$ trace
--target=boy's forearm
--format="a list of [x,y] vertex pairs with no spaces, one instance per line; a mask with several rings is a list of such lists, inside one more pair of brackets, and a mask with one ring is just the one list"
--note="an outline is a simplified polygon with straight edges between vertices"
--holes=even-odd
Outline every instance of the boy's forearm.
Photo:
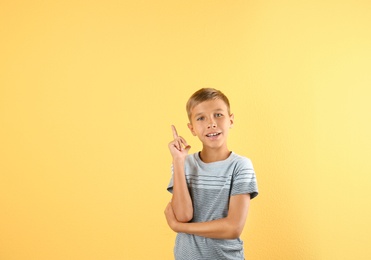
[[193,217],[193,206],[191,198],[189,192],[184,171],[184,160],[173,160],[173,194],[171,203],[176,217],[178,221],[182,222],[186,222],[190,221]]
[[228,218],[228,217],[224,218],[207,222],[193,223],[183,223],[177,222],[173,227],[173,231],[180,233],[184,233],[196,235],[205,237],[209,238],[220,239],[234,239],[239,237],[243,229],[243,225],[239,225]]
[[235,195],[230,198],[228,214],[225,218],[218,219],[205,222],[193,223],[182,223],[177,220],[170,202],[165,210],[165,214],[168,224],[172,229],[174,231],[178,233],[184,233],[196,235],[205,237],[209,238],[220,239],[234,239],[239,237],[243,230],[247,216],[249,207],[250,199],[250,194],[238,194],[240,195]]

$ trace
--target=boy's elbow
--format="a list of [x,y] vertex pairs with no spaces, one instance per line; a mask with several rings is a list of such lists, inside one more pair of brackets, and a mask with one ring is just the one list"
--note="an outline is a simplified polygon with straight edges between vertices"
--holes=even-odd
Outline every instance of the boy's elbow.
[[229,230],[224,238],[227,239],[236,239],[240,238],[241,232],[234,230]]
[[230,223],[230,225],[228,235],[228,239],[235,239],[239,238],[242,233],[243,229],[243,225],[242,225],[235,223]]
[[186,223],[192,220],[193,216],[193,207],[191,203],[191,205],[178,207],[178,204],[174,204],[174,200],[172,203],[173,207],[173,211],[176,218],[179,222]]
[[193,208],[189,208],[188,210],[184,210],[184,209],[179,212],[174,212],[175,214],[176,219],[180,222],[185,223],[186,223],[192,220],[193,216]]
[[242,232],[242,229],[240,228],[235,228],[237,227],[233,228],[232,229],[230,235],[230,239],[235,239],[239,238]]
[[189,211],[187,212],[182,213],[184,214],[180,214],[176,216],[177,220],[180,222],[186,223],[192,220],[193,216],[193,211]]

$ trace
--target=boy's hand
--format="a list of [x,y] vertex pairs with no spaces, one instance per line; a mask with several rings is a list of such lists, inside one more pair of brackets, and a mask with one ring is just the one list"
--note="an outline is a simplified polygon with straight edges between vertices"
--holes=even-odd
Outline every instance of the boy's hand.
[[171,125],[172,129],[174,140],[169,143],[169,149],[173,159],[185,159],[185,158],[188,154],[188,152],[191,147],[192,146],[188,145],[185,139],[179,136],[174,125]]

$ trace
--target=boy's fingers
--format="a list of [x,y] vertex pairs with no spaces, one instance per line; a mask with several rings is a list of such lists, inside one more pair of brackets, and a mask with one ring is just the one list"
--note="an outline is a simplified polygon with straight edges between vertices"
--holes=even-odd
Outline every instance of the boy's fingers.
[[174,125],[171,125],[172,130],[174,139],[178,138],[178,134],[176,129]]
[[180,141],[178,139],[177,142],[177,149],[180,150],[182,149],[182,146]]
[[183,150],[183,147],[182,140],[178,140],[178,146],[179,150],[178,148],[179,151]]
[[175,146],[177,150],[181,151],[182,149],[182,145],[179,139],[178,138],[175,142]]
[[191,146],[189,145],[184,148],[187,152],[190,150]]
[[180,137],[178,138],[169,144],[169,145],[174,146],[177,150],[181,151],[185,149],[188,150],[191,146],[187,144],[185,140],[182,138]]
[[182,145],[183,143],[185,147],[189,146],[185,139],[183,137],[179,137],[181,141]]
[[183,137],[179,136],[178,135],[175,126],[172,125],[171,127],[172,127],[174,139],[173,141],[169,143],[169,145],[174,146],[177,150],[181,151],[185,149],[188,150],[189,150],[190,146]]

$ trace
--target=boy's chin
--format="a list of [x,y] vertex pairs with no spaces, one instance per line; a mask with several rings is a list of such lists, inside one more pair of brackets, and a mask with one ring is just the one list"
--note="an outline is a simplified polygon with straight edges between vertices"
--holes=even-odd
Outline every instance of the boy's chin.
[[214,142],[212,143],[208,142],[204,142],[203,144],[203,148],[212,149],[212,150],[216,150],[220,149],[224,147],[224,143],[220,142]]

